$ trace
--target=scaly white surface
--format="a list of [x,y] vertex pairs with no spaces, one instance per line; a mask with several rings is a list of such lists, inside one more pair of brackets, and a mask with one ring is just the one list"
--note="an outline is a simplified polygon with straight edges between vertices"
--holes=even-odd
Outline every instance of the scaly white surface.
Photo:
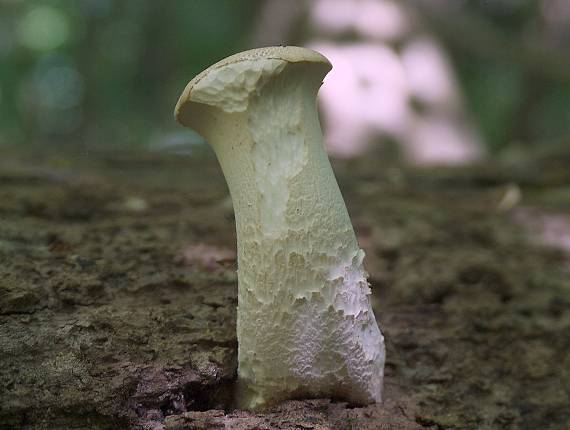
[[194,101],[206,104],[220,107],[226,112],[240,112],[245,110],[248,106],[249,97],[255,90],[263,85],[273,74],[277,74],[286,64],[284,61],[275,59],[265,59],[264,61],[254,60],[245,60],[235,63],[228,67],[221,67],[210,73],[209,73],[194,86],[192,96]]
[[[358,246],[348,214],[324,149],[316,109],[315,96],[329,65],[315,60],[315,53],[307,50],[312,56],[311,60],[294,62],[272,58],[257,58],[227,63],[201,78],[190,92],[191,110],[181,108],[179,120],[200,130],[214,147],[227,180],[235,208],[238,243],[239,290],[238,305],[238,376],[240,389],[237,401],[242,408],[255,409],[286,399],[298,397],[335,397],[361,404],[381,401],[385,351],[383,337],[376,322],[370,303],[370,290],[362,264],[364,253]],[[217,109],[201,111],[197,103],[210,105]]]

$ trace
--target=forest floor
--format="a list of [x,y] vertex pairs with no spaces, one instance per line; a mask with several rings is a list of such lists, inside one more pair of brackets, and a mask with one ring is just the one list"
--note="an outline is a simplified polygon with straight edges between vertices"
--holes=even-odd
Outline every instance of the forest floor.
[[215,159],[207,155],[192,157],[157,154],[92,153],[74,156],[67,154],[5,154],[0,161],[0,429],[335,429],[568,429],[570,414],[570,155],[543,156],[510,164],[489,164],[467,168],[414,169],[383,163],[376,156],[333,164],[362,248],[372,287],[375,313],[387,340],[387,356],[384,403],[358,408],[336,399],[291,400],[259,414],[232,409],[232,398],[236,375],[236,319],[237,289],[234,220],[225,182]]

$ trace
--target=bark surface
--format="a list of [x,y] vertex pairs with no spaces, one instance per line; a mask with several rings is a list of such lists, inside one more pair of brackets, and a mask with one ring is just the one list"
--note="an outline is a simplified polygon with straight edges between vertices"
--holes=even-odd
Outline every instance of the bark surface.
[[488,165],[467,169],[417,170],[383,163],[374,155],[358,161],[338,162],[333,165],[359,239],[372,285],[375,312],[386,337],[387,356],[384,404],[358,408],[332,399],[292,400],[262,413],[254,414],[232,409],[237,360],[236,325],[237,290],[234,219],[226,187],[216,160],[209,152],[186,157],[151,154],[4,155],[0,163],[0,429],[335,429],[565,429],[570,419],[570,337],[570,158],[564,156],[541,157],[510,167]]

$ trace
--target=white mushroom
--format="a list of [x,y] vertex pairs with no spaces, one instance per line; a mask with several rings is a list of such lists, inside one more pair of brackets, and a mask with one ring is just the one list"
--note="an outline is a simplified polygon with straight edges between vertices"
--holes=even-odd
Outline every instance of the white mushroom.
[[384,341],[375,319],[370,302],[370,289],[363,266],[364,253],[359,247],[344,203],[324,148],[316,106],[316,94],[331,66],[326,58],[314,51],[297,47],[270,47],[248,51],[231,56],[210,67],[190,81],[177,103],[174,116],[180,123],[197,131],[211,144],[218,158],[227,181],[234,205],[237,235],[239,292],[237,330],[238,346],[238,406],[249,409],[256,409],[290,398],[315,397],[341,398],[358,405],[381,401],[385,354]]

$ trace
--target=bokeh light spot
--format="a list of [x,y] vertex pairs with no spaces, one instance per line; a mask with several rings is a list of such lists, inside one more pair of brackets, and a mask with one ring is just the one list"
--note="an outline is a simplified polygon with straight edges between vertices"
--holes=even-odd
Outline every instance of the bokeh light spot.
[[69,23],[66,17],[62,12],[55,8],[47,6],[37,6],[32,9],[23,17],[18,26],[18,39],[21,44],[26,47],[34,50],[45,51],[56,49],[62,45],[68,40],[70,33]]
[[58,55],[50,55],[39,62],[34,74],[34,82],[37,93],[39,103],[44,107],[50,109],[68,109],[76,106],[81,103],[84,90],[84,83],[81,75],[76,69],[71,61],[67,57]]

